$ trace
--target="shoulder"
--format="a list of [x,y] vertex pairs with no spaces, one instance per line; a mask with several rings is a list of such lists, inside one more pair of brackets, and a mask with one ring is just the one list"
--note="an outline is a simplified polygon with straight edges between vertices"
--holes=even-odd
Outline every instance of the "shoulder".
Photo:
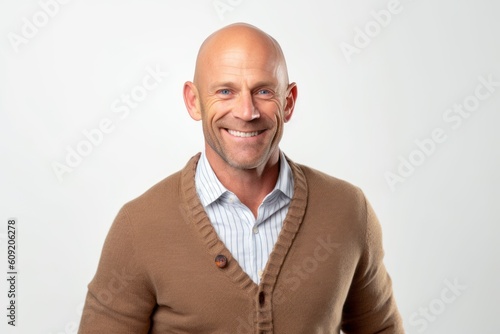
[[333,233],[341,239],[353,241],[353,245],[357,245],[358,249],[362,249],[364,246],[371,214],[369,205],[362,190],[358,187],[346,181],[305,165],[291,162],[290,164],[298,182],[295,185],[295,190],[301,189],[301,184],[305,185],[306,200],[305,201],[305,209],[306,213],[304,217],[308,221],[306,230],[324,233]]
[[134,209],[138,209],[145,208],[150,209],[153,207],[160,205],[160,203],[164,203],[177,192],[178,187],[180,178],[180,170],[162,180],[151,187],[142,194],[134,199],[131,200],[124,205],[129,210]]
[[178,207],[181,197],[183,191],[190,186],[194,186],[194,172],[199,156],[199,154],[191,158],[185,166],[184,168],[168,176],[151,187],[138,197],[126,203],[124,207],[127,211],[140,212],[148,211],[151,212],[159,212],[171,210],[171,207]]
[[318,197],[325,200],[338,200],[354,202],[358,204],[364,204],[365,200],[365,197],[362,190],[357,186],[345,180],[333,176],[306,165],[289,161],[296,179],[303,177],[307,185],[307,189],[310,197]]

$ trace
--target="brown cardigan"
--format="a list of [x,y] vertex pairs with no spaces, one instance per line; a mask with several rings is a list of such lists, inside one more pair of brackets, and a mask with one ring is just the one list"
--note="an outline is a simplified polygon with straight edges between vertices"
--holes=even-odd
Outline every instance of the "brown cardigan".
[[380,224],[359,188],[307,167],[289,161],[294,177],[294,195],[282,230],[265,269],[260,285],[256,285],[247,275],[217,236],[197,196],[194,176],[199,154],[190,160],[185,168],[160,182],[138,198],[128,203],[120,210],[107,236],[96,275],[90,284],[80,326],[79,333],[182,333],[209,334],[267,333],[288,334],[338,333],[341,329],[346,333],[405,333],[392,293],[391,281],[382,262],[383,254]]

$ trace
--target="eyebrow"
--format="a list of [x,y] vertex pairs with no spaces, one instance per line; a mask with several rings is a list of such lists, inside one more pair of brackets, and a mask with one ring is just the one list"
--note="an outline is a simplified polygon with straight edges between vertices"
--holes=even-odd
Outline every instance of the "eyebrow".
[[234,83],[229,81],[224,81],[226,82],[217,82],[213,83],[208,87],[211,89],[213,89],[217,87],[232,87],[236,85]]
[[[216,82],[212,84],[209,86],[209,90],[215,90],[216,88],[225,87],[233,88],[237,85],[233,82],[229,81],[225,81],[221,82]],[[253,86],[257,88],[258,87],[278,87],[279,83],[278,82],[268,81],[260,81],[253,85]]]

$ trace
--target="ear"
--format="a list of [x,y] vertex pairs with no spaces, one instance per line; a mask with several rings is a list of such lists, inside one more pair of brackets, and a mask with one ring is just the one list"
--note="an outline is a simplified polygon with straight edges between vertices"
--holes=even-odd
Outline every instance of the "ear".
[[291,119],[295,106],[296,98],[297,100],[298,91],[297,86],[295,82],[294,82],[290,84],[289,85],[287,89],[286,103],[284,111],[284,121],[287,122]]
[[194,83],[188,81],[184,85],[183,90],[183,94],[185,105],[192,119],[197,121],[201,120],[201,111],[199,101],[198,91]]

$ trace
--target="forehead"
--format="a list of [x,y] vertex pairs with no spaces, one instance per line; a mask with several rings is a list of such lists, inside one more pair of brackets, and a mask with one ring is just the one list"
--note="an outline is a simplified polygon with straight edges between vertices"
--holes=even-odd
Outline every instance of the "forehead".
[[211,66],[208,67],[211,69],[223,69],[236,72],[241,71],[251,71],[258,72],[275,73],[278,67],[278,63],[277,58],[274,54],[260,50],[247,50],[239,48],[233,48],[219,51],[215,56],[211,58],[209,62]]
[[283,70],[282,63],[274,50],[271,50],[257,47],[253,48],[229,47],[215,52],[207,59],[205,73],[209,86],[212,82],[223,80],[228,81],[255,80],[260,81],[264,80],[271,83],[278,84],[283,80],[282,72]]

